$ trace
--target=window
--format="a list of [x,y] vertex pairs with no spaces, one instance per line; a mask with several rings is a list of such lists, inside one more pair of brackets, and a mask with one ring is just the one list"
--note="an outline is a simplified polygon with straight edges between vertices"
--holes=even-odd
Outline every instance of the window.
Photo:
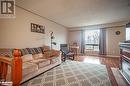
[[99,36],[100,30],[99,29],[95,29],[93,30],[86,30],[85,33],[85,49],[90,50],[99,51]]
[[126,28],[126,40],[130,40],[130,27],[128,28]]

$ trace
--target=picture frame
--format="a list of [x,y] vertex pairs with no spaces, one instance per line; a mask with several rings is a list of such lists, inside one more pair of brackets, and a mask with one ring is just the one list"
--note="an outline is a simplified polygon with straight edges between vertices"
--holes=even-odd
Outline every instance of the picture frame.
[[33,23],[31,23],[31,32],[33,32],[45,34],[45,26]]

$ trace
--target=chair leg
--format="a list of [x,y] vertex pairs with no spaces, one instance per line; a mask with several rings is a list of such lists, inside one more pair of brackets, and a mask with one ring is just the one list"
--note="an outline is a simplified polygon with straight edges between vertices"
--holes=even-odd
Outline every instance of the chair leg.
[[66,61],[67,56],[65,56],[64,61]]
[[69,59],[74,60],[74,55],[73,55],[69,57]]
[[73,54],[73,61],[75,57],[74,56]]
[[63,56],[65,57],[61,60],[64,62],[66,61],[66,56]]
[[66,58],[64,58],[64,63],[66,60]]

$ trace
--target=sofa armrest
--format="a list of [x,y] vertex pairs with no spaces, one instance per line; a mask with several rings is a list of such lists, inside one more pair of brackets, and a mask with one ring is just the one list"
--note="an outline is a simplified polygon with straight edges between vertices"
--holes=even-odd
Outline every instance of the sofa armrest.
[[21,52],[17,49],[15,49],[13,53],[14,58],[2,57],[0,57],[0,78],[4,79],[5,81],[6,79],[8,69],[8,65],[11,65],[11,81],[13,82],[13,86],[20,86],[20,83],[22,79],[22,65]]

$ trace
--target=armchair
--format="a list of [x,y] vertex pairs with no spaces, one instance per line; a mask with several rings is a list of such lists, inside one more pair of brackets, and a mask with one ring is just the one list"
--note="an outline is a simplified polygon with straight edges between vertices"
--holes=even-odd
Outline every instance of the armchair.
[[[63,61],[67,60],[65,59],[68,58],[72,60],[74,60],[74,53],[69,50],[67,44],[60,44],[60,51],[62,52],[63,60]],[[71,57],[73,58],[70,58]]]

